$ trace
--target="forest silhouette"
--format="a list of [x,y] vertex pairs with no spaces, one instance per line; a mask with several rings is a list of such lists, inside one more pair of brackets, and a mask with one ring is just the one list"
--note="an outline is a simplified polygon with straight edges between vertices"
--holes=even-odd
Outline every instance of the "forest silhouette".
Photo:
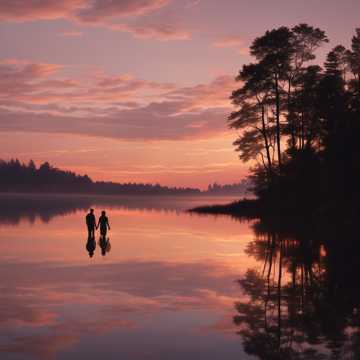
[[162,186],[158,184],[126,183],[122,184],[118,183],[99,181],[95,182],[87,175],[79,175],[70,171],[65,171],[52,166],[47,161],[37,167],[32,159],[28,164],[23,164],[18,159],[7,161],[0,161],[0,187],[2,192],[35,192],[37,191],[53,193],[61,192],[64,193],[85,193],[108,194],[145,194],[160,195],[195,194],[200,193],[199,189],[194,188],[172,187]]
[[237,129],[239,136],[233,143],[241,161],[253,163],[250,176],[256,198],[225,205],[204,206],[190,210],[200,213],[225,214],[238,218],[248,217],[257,219],[253,226],[255,238],[248,246],[246,252],[260,262],[259,268],[250,268],[242,279],[238,280],[242,296],[235,304],[234,322],[237,326],[245,352],[261,360],[304,359],[358,359],[360,355],[360,292],[355,279],[359,266],[358,222],[360,198],[359,186],[360,180],[360,28],[356,30],[349,49],[341,45],[336,46],[327,54],[324,66],[319,66],[316,57],[317,50],[329,41],[324,31],[305,24],[300,24],[292,28],[282,27],[274,29],[255,39],[250,48],[254,62],[243,66],[236,79],[241,86],[230,95],[236,110],[227,118],[230,128]]
[[359,210],[360,156],[359,136],[360,130],[360,28],[356,29],[355,35],[352,37],[350,50],[339,44],[329,52],[322,67],[317,64],[316,53],[321,46],[329,41],[324,31],[305,24],[300,24],[292,28],[282,27],[274,29],[255,39],[250,48],[250,53],[254,58],[254,62],[244,65],[235,79],[241,84],[231,95],[232,102],[236,109],[228,118],[229,127],[237,130],[239,134],[233,145],[244,163],[252,160],[251,179],[258,201],[234,204],[229,207],[214,207],[198,209],[202,212],[261,215],[275,212],[281,214],[309,212],[313,214],[341,213],[351,218]]
[[139,183],[127,182],[129,183],[117,183],[109,181],[94,181],[87,175],[79,175],[71,171],[65,171],[57,168],[46,162],[37,167],[33,160],[30,160],[28,164],[21,163],[18,159],[12,159],[8,161],[0,160],[0,192],[12,192],[70,193],[87,194],[131,195],[240,195],[244,194],[249,186],[248,180],[244,179],[238,183],[221,185],[216,183],[210,184],[206,190],[202,190],[192,187],[175,187],[163,186],[159,184]]

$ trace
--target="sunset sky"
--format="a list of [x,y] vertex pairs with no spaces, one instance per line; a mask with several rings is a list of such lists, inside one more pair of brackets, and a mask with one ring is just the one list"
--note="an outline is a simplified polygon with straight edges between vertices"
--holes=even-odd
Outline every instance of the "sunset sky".
[[215,181],[221,183],[239,182],[246,174],[249,166],[240,162],[231,144],[237,133],[226,128],[226,119],[232,108],[228,98],[236,85],[233,79],[243,64],[252,61],[247,49],[252,40],[269,29],[283,25],[292,26],[304,21],[325,30],[331,42],[319,52],[321,60],[328,50],[339,43],[348,46],[356,27],[360,27],[360,0],[306,0],[302,1],[280,0],[111,0],[0,0],[0,137],[0,158],[7,159],[17,157],[24,162],[33,159],[38,163],[48,161],[55,166],[90,175],[93,179],[140,182],[157,182],[166,185],[205,187]]

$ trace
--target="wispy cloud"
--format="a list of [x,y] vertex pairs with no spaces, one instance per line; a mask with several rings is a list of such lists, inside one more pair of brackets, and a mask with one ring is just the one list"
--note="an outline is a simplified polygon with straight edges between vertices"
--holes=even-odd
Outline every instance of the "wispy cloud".
[[[167,0],[70,0],[57,1],[49,0],[43,0],[35,3],[27,0],[4,0],[0,2],[0,19],[8,21],[24,21],[66,19],[72,21],[79,25],[103,27],[113,31],[120,31],[130,33],[136,38],[145,39],[155,39],[163,41],[176,40],[185,40],[191,37],[190,31],[172,23],[160,21],[149,23],[144,21],[143,16],[161,9],[167,6],[171,2]],[[65,31],[59,35],[70,37],[77,37],[82,35],[82,31]],[[141,21],[136,21],[137,17],[141,17]]]
[[200,4],[201,2],[201,0],[189,0],[186,5],[186,6],[190,8],[193,7],[194,7]]
[[13,21],[24,21],[45,20],[63,18],[72,16],[75,11],[85,6],[90,1],[84,0],[64,0],[60,1],[48,0],[37,1],[19,0],[15,1],[11,0],[2,0],[0,3],[0,17],[2,20]]
[[106,19],[119,17],[138,16],[146,14],[159,9],[165,6],[169,3],[169,0],[105,0],[95,0],[93,1],[87,1],[85,6],[79,9],[75,14],[76,18],[84,22],[96,23],[97,22],[102,22]]
[[73,30],[75,31],[65,31],[59,34],[60,36],[67,37],[80,37],[84,34],[80,31],[77,31]]
[[246,47],[246,43],[243,38],[244,37],[238,36],[227,36],[219,38],[213,42],[213,46],[217,47],[218,48],[229,48],[234,49],[239,53],[242,55],[249,55],[249,50],[247,45]]
[[109,18],[133,16],[143,15],[166,6],[170,2],[167,0],[77,0],[63,0],[61,1],[47,0],[36,1],[20,0],[15,1],[11,0],[2,0],[0,3],[0,18],[6,20],[44,20],[62,18],[71,18],[86,22],[99,22]]
[[230,110],[230,103],[228,97],[235,85],[233,78],[229,76],[220,76],[209,83],[188,87],[179,87],[171,83],[162,83],[140,79],[128,74],[113,76],[98,72],[85,79],[70,79],[63,76],[61,71],[62,65],[54,64],[21,62],[13,59],[0,63],[0,112],[1,116],[0,131],[21,131],[80,134],[120,139],[170,140],[175,139],[201,138],[218,135],[226,131],[225,120]]
[[104,26],[114,31],[121,31],[131,33],[135,38],[144,39],[157,39],[162,41],[177,40],[186,40],[191,38],[191,32],[184,29],[179,28],[172,24],[145,24],[141,25],[127,24],[105,24]]

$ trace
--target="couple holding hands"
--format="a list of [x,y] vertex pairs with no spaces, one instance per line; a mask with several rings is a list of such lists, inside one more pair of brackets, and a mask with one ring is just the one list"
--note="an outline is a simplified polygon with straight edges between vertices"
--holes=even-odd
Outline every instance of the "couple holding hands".
[[98,224],[96,226],[96,219],[94,213],[94,209],[90,209],[89,213],[86,216],[86,223],[88,230],[88,234],[89,238],[94,238],[95,236],[95,230],[97,230],[100,226],[100,235],[104,237],[106,236],[107,232],[107,230],[110,230],[110,227],[108,219],[105,211],[102,211],[98,221]]

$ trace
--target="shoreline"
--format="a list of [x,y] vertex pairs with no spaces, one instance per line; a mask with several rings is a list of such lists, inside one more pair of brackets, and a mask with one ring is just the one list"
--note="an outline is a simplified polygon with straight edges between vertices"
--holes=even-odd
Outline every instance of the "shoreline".
[[261,218],[264,214],[262,206],[258,199],[249,199],[245,198],[240,200],[225,204],[205,205],[189,209],[188,212],[206,215],[227,215],[238,218],[245,218],[252,219]]

